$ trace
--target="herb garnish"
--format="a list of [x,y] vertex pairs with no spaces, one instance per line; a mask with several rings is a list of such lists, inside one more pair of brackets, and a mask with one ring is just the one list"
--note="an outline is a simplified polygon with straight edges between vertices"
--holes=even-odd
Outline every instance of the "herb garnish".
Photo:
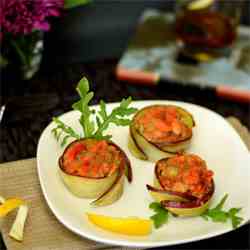
[[110,114],[107,113],[105,101],[101,100],[99,104],[100,110],[97,112],[89,107],[89,103],[92,99],[94,97],[94,93],[89,91],[89,82],[84,76],[79,82],[76,89],[81,99],[72,105],[73,110],[81,111],[79,122],[83,130],[83,135],[76,132],[70,127],[63,123],[59,118],[55,117],[53,119],[57,126],[51,130],[57,140],[61,139],[61,145],[64,146],[69,138],[73,138],[78,139],[85,137],[86,138],[94,138],[99,140],[104,139],[109,139],[113,136],[109,135],[104,135],[104,131],[108,128],[109,124],[113,123],[114,124],[120,126],[126,126],[130,124],[131,120],[126,117],[136,112],[138,110],[129,106],[132,101],[132,98],[123,99],[118,107],[114,108]]
[[[208,221],[210,217],[213,222],[219,222],[224,223],[228,221],[229,220],[231,220],[232,225],[233,229],[240,225],[241,221],[242,222],[243,218],[236,215],[241,211],[241,208],[232,208],[227,211],[223,211],[223,207],[228,196],[228,194],[226,194],[221,200],[214,208],[208,209],[201,215],[199,215],[203,218]],[[149,218],[153,220],[155,228],[160,228],[160,227],[168,222],[169,214],[171,214],[168,210],[163,207],[160,203],[156,202],[152,202],[149,206],[149,208],[154,210],[155,214]]]
[[208,209],[200,216],[206,220],[210,219],[209,218],[214,222],[226,222],[228,219],[232,221],[231,222],[234,229],[235,228],[242,222],[243,218],[236,215],[237,214],[240,212],[241,208],[232,208],[227,211],[223,210],[223,206],[228,196],[228,194],[226,194],[221,200],[214,208]]
[[154,210],[155,214],[150,217],[150,218],[153,222],[156,229],[160,228],[163,225],[168,222],[168,219],[169,215],[168,210],[167,210],[163,207],[162,207],[160,203],[156,202],[152,202],[149,206],[150,209]]

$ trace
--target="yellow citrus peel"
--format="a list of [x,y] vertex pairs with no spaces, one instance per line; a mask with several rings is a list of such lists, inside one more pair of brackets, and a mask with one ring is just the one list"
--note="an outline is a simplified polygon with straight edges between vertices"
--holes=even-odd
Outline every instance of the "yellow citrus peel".
[[26,205],[21,205],[19,209],[15,220],[13,224],[9,233],[9,236],[15,239],[15,240],[22,241],[23,239],[23,235],[25,223],[28,213],[28,206]]
[[13,199],[9,199],[5,201],[1,206],[0,204],[0,218],[6,216],[7,214],[21,205],[24,204],[24,201],[18,198],[11,198]]
[[135,217],[120,218],[116,217],[112,217],[108,216],[89,213],[87,213],[87,216],[90,222],[91,222],[102,229],[121,234],[133,236],[145,236],[151,233],[152,229],[152,221],[148,219],[143,219]]
[[17,215],[15,220],[12,226],[10,231],[9,236],[15,239],[15,240],[22,241],[23,239],[23,234],[25,222],[28,214],[28,207],[22,199],[18,198],[13,198],[5,200],[4,198],[0,196],[0,218],[6,217],[5,216],[9,213],[15,209],[19,207]]
[[0,205],[4,203],[5,201],[5,200],[1,195],[0,197]]

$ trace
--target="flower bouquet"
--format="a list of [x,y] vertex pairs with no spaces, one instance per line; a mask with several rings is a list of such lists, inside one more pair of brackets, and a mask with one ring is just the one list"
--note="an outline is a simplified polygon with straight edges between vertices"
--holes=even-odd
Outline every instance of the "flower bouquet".
[[50,22],[52,18],[62,16],[63,10],[89,2],[89,0],[0,0],[0,46],[1,50],[0,57],[0,69],[6,68],[8,66],[18,71],[17,73],[24,79],[30,79],[38,70],[42,59],[43,43],[43,34],[51,29],[51,25]]

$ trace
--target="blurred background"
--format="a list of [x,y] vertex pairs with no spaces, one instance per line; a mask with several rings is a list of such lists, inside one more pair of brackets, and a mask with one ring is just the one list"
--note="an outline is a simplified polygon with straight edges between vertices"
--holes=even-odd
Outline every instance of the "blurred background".
[[[175,7],[175,0],[148,0],[124,1],[120,0],[116,1],[95,0],[90,4],[70,10],[64,18],[56,21],[53,31],[47,34],[46,39],[44,63],[51,61],[56,64],[61,64],[81,61],[81,62],[106,58],[120,58],[135,31],[139,18],[144,11],[150,8],[161,10],[165,12],[174,13]],[[242,11],[241,24],[250,25],[250,1],[246,1]]]
[[[30,71],[21,65],[20,55],[21,45],[29,44],[24,38],[30,35],[10,34],[17,32],[18,28],[27,33],[26,27],[21,25],[10,25],[16,16],[7,22],[12,14],[10,4],[23,2],[14,0],[9,1],[3,0],[3,13],[8,13],[2,18],[1,47],[1,133],[0,141],[1,147],[0,162],[35,156],[36,145],[40,134],[45,125],[50,121],[52,116],[67,111],[76,97],[74,88],[79,79],[84,75],[88,77],[96,92],[95,103],[102,97],[107,101],[117,101],[125,95],[131,95],[136,99],[172,99],[192,102],[206,106],[224,115],[235,115],[242,120],[244,124],[249,125],[249,94],[243,93],[243,99],[236,96],[236,100],[227,100],[218,97],[217,92],[214,85],[208,86],[201,84],[203,80],[202,76],[197,78],[197,70],[210,69],[209,79],[213,82],[210,78],[219,75],[220,68],[222,77],[228,76],[234,85],[248,82],[242,87],[249,88],[249,64],[240,73],[237,69],[234,75],[230,75],[234,69],[229,57],[225,65],[219,60],[219,64],[201,63],[199,65],[188,58],[183,57],[181,62],[188,63],[188,67],[176,64],[171,58],[172,48],[176,48],[176,39],[170,46],[165,35],[165,22],[169,19],[165,15],[175,16],[178,5],[192,1],[186,0],[181,1],[163,0],[112,1],[96,0],[89,1],[81,0],[76,4],[63,9],[63,4],[68,4],[72,0],[58,0],[58,6],[53,6],[52,10],[45,12],[50,14],[49,21],[39,24],[39,29],[43,31],[38,33],[32,32],[30,47],[35,51],[31,56]],[[142,64],[148,59],[150,65],[159,64],[163,69],[155,68],[161,73],[163,70],[163,79],[165,83],[155,88],[144,86],[143,79],[139,79],[143,84],[138,86],[138,76],[134,78],[129,75],[119,75],[117,71],[118,65],[144,70],[137,65]],[[244,25],[243,42],[239,39],[236,43],[250,45],[250,1],[226,1],[228,5],[238,8],[241,2],[240,25]],[[245,55],[249,63],[250,49],[240,50],[235,47],[229,52],[233,55]],[[153,24],[142,20],[142,15],[148,10],[154,10]],[[188,77],[193,71],[197,85],[185,83],[193,77]],[[164,50],[153,47],[160,41],[154,41],[155,36],[160,38],[164,44],[159,46]],[[133,57],[138,51],[145,51],[143,56]],[[29,55],[29,50],[24,47],[22,56]],[[19,24],[25,23],[25,19],[15,20]],[[28,146],[23,149],[21,141],[25,141]],[[173,66],[177,69],[174,73],[168,70]],[[154,22],[157,18],[164,21],[163,23]],[[26,76],[19,74],[25,70]],[[147,78],[155,79],[155,74]],[[153,62],[154,53],[158,54]],[[210,6],[210,0],[204,1]],[[166,24],[166,34],[172,33],[167,30]],[[29,132],[23,134],[22,129]],[[163,56],[162,64],[157,62],[161,60]],[[216,84],[221,80],[215,79]],[[148,71],[151,66],[146,65]],[[199,98],[204,95],[205,99]],[[139,23],[144,23],[140,27]],[[146,39],[142,36],[146,34]],[[169,75],[165,76],[166,71]]]
[[[245,125],[249,125],[249,95],[243,92],[243,98],[230,99],[220,98],[213,85],[209,86],[202,84],[203,76],[196,78],[197,73],[207,68],[212,72],[209,77],[220,74],[214,72],[222,68],[221,75],[237,80],[231,82],[235,85],[245,82],[250,83],[248,74],[250,70],[246,66],[244,73],[237,71],[234,75],[230,75],[234,66],[228,58],[224,67],[208,63],[198,63],[189,58],[183,57],[181,62],[188,63],[187,67],[183,64],[176,64],[174,59],[170,56],[177,43],[171,36],[174,25],[170,20],[170,30],[168,21],[175,16],[177,7],[184,3],[193,1],[185,0],[181,1],[163,0],[112,1],[96,0],[87,1],[57,0],[57,5],[37,6],[45,9],[50,16],[31,33],[25,25],[25,18],[19,20],[11,11],[11,4],[17,4],[19,9],[22,1],[10,0],[3,0],[2,5],[3,17],[0,21],[2,26],[1,37],[1,111],[0,162],[21,159],[35,156],[37,141],[43,129],[53,116],[64,112],[70,109],[71,104],[77,97],[75,90],[76,83],[84,75],[89,78],[96,93],[94,103],[101,98],[111,102],[118,101],[124,96],[130,95],[135,99],[167,99],[187,101],[206,106],[224,115],[236,115]],[[250,45],[250,1],[226,1],[237,10],[239,2],[242,2],[239,24],[244,25],[243,42],[239,39],[238,43]],[[138,69],[143,73],[152,69],[151,75],[146,77],[146,83],[140,75],[134,78],[129,75],[119,75],[117,69],[123,66]],[[148,86],[147,79],[154,79],[158,78],[156,74],[163,72],[163,83],[155,87]],[[249,63],[250,50],[239,50],[235,47],[232,51],[231,55],[246,55]],[[153,17],[149,23],[142,18],[148,10],[153,10]],[[194,84],[187,84],[188,76],[194,72]],[[30,63],[28,67],[21,64],[26,54]],[[148,60],[149,64],[144,68],[139,66]],[[139,51],[143,51],[143,55],[133,57]],[[210,6],[211,0],[205,0],[205,5]],[[159,65],[154,70],[151,65]],[[157,83],[153,81],[149,83],[153,86]],[[171,72],[171,67],[177,70]],[[172,39],[172,44],[167,41]]]

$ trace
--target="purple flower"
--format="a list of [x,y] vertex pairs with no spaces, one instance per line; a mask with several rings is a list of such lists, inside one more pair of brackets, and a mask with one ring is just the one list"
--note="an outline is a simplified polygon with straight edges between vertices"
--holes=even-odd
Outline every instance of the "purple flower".
[[54,16],[59,16],[64,4],[64,0],[0,0],[0,23],[1,33],[10,33],[15,35],[22,34],[26,34],[30,33],[35,30],[39,30],[48,31],[50,28],[50,26],[48,18]]

